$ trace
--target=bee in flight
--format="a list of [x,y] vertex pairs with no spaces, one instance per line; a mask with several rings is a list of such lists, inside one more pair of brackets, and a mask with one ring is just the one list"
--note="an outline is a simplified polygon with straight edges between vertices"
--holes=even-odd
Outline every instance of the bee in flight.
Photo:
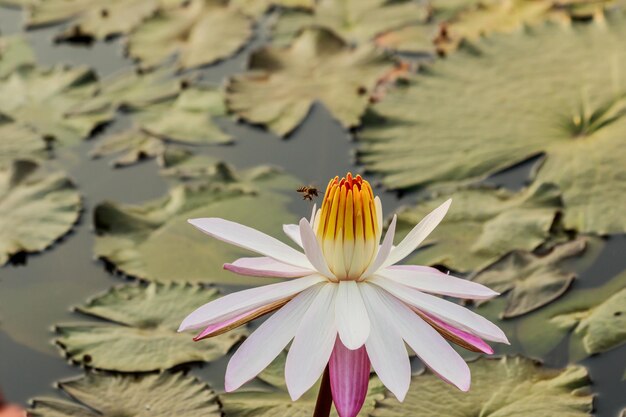
[[303,186],[295,190],[303,196],[303,200],[307,200],[312,201],[314,197],[318,197],[318,190],[316,187],[312,186]]

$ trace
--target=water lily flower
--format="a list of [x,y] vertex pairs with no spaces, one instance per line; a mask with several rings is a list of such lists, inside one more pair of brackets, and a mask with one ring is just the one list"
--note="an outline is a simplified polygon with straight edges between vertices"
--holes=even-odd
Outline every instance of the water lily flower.
[[490,354],[494,351],[485,341],[508,343],[506,336],[496,325],[468,309],[438,296],[472,299],[488,299],[499,294],[482,285],[451,276],[431,267],[411,265],[395,265],[414,251],[445,216],[452,201],[446,201],[423,219],[397,246],[393,245],[396,222],[395,215],[381,244],[383,225],[381,202],[367,181],[347,174],[345,178],[336,177],[329,182],[320,210],[314,207],[310,220],[303,218],[298,225],[284,225],[284,233],[303,249],[303,253],[276,239],[249,227],[220,218],[193,218],[188,222],[210,236],[257,253],[263,256],[242,258],[224,265],[225,269],[242,275],[285,278],[285,281],[233,293],[200,307],[183,320],[179,330],[203,329],[194,340],[218,335],[268,313],[276,311],[248,337],[230,359],[225,376],[225,391],[233,391],[260,373],[293,341],[288,352],[285,368],[285,378],[289,394],[294,401],[313,386],[328,365],[333,399],[340,417],[356,417],[364,402],[372,367],[384,385],[401,401],[405,398],[412,377],[406,343],[430,369],[445,381],[466,392],[470,386],[470,370],[459,354],[447,343],[446,339],[470,350]]

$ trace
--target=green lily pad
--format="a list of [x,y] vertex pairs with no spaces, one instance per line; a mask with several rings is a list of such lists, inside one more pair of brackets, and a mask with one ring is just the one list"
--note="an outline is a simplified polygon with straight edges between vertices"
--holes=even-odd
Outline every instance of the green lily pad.
[[170,7],[179,4],[181,0],[51,0],[41,1],[27,0],[21,5],[26,7],[27,13],[26,25],[30,28],[35,28],[68,21],[72,23],[70,27],[56,37],[60,40],[79,40],[84,42],[86,38],[92,40],[101,40],[120,34],[127,34],[156,12],[162,7]]
[[12,73],[8,78],[0,81],[0,113],[15,123],[29,128],[36,132],[43,137],[51,139],[60,144],[74,144],[90,135],[95,128],[112,119],[113,115],[111,111],[92,112],[87,114],[73,115],[68,114],[77,104],[92,97],[98,87],[95,75],[90,69],[84,67],[72,68],[55,67],[48,69],[26,68]]
[[99,369],[126,372],[141,372],[167,369],[183,363],[214,360],[226,354],[232,346],[242,339],[246,333],[245,329],[240,328],[200,343],[193,343],[189,336],[177,332],[178,327],[187,314],[202,305],[220,297],[219,291],[212,288],[206,289],[197,285],[172,283],[168,284],[152,283],[148,285],[129,285],[113,288],[106,293],[88,301],[84,306],[77,307],[77,311],[108,321],[107,323],[94,322],[90,323],[63,324],[55,326],[58,336],[55,340],[69,358],[76,362]]
[[28,414],[34,417],[117,417],[121,416],[144,417],[163,417],[167,416],[188,417],[219,417],[221,414],[215,392],[207,385],[194,378],[178,373],[174,374],[168,373],[140,375],[126,375],[89,372],[83,376],[73,379],[65,380],[57,383],[58,388],[71,397],[73,401],[50,398],[37,398],[32,401],[32,408]]
[[506,293],[507,300],[506,307],[502,314],[502,318],[513,318],[531,312],[557,299],[566,292],[577,275],[573,272],[561,270],[561,263],[570,258],[581,255],[585,250],[586,242],[583,238],[556,246],[547,254],[542,256],[530,252],[517,250],[509,253],[502,258],[473,276],[472,280],[487,286],[497,292]]
[[20,36],[9,36],[7,37],[0,37],[0,78],[3,78],[9,75],[18,68],[33,66],[36,62],[34,52],[26,40]]
[[312,12],[300,10],[287,10],[283,12],[273,31],[273,40],[280,44],[288,44],[303,28],[318,27],[328,29],[349,43],[364,43],[370,41],[377,35],[399,27],[425,22],[428,14],[428,8],[416,2],[409,0],[319,0]]
[[34,159],[45,158],[47,146],[45,141],[36,133],[27,127],[13,123],[6,123],[4,124],[0,122],[0,166],[7,164],[16,159],[22,159],[27,158]]
[[359,125],[361,117],[369,103],[369,97],[378,80],[390,67],[390,62],[385,55],[370,46],[352,48],[331,32],[320,29],[309,29],[302,32],[289,48],[265,47],[253,53],[250,59],[249,72],[233,76],[227,90],[227,106],[240,117],[248,122],[265,125],[279,135],[288,135],[304,120],[315,100],[323,103],[335,118],[346,128]]
[[577,361],[589,355],[598,353],[612,349],[626,342],[626,273],[621,273],[600,287],[588,289],[583,288],[570,290],[561,300],[539,311],[519,324],[518,337],[526,350],[537,355],[544,355],[558,345],[567,335],[571,334],[569,341],[569,353],[571,361]]
[[285,8],[312,9],[315,5],[315,0],[231,0],[230,4],[249,16],[257,18],[263,15],[269,9],[273,6],[277,6]]
[[185,69],[214,63],[232,55],[244,46],[252,35],[252,21],[235,7],[222,0],[190,0],[177,7],[170,8],[161,11],[144,23],[131,34],[128,43],[129,54],[140,61],[142,68],[153,68],[175,54],[177,66]]
[[161,157],[166,150],[167,146],[163,140],[137,128],[133,128],[122,132],[108,136],[96,145],[90,153],[91,157],[98,158],[115,154],[120,154],[110,163],[115,167],[122,167],[132,165],[142,160]]
[[174,72],[169,66],[151,72],[145,73],[134,70],[125,70],[101,81],[100,87],[95,96],[79,103],[72,110],[72,114],[90,113],[106,110],[114,111],[119,109],[132,110],[138,110],[163,101],[175,99],[181,91],[185,81],[175,76]]
[[375,417],[402,417],[410,415],[435,415],[440,417],[479,416],[506,417],[511,416],[590,417],[593,409],[593,397],[590,393],[590,382],[586,368],[576,365],[571,365],[564,369],[546,369],[536,362],[522,357],[505,357],[500,359],[480,359],[469,363],[472,376],[472,388],[467,392],[463,392],[441,381],[439,377],[428,372],[414,377],[405,400],[401,403],[389,396],[380,402],[371,415]]
[[[482,187],[463,189],[447,194],[453,201],[452,206],[444,219],[407,263],[427,265],[440,264],[457,271],[466,272],[483,268],[515,249],[531,250],[536,248],[549,237],[551,227],[561,206],[558,188],[546,183],[538,187],[525,189],[517,193],[513,193],[506,190]],[[426,215],[442,203],[448,197],[438,197],[418,203],[415,207],[408,207],[398,211],[397,235],[404,236]]]
[[360,138],[364,143],[359,157],[367,169],[383,174],[383,183],[393,189],[431,186],[435,184],[478,181],[536,155],[546,155],[532,175],[537,183],[552,182],[560,187],[566,207],[564,221],[566,228],[603,234],[626,232],[626,219],[616,207],[626,206],[626,166],[622,163],[626,154],[626,118],[624,93],[616,84],[626,66],[623,42],[626,31],[626,20],[620,13],[608,14],[605,21],[565,28],[555,24],[485,39],[472,46],[467,44],[447,59],[435,62],[430,68],[389,93],[384,100],[376,105]]
[[62,172],[46,170],[33,161],[18,160],[0,170],[0,265],[4,265],[12,255],[22,252],[36,252],[43,251],[68,232],[78,219],[81,209],[81,198],[72,181]]
[[215,87],[204,86],[185,89],[176,99],[156,104],[145,108],[131,115],[142,129],[154,136],[179,142],[194,144],[219,144],[232,142],[231,136],[227,134],[214,122],[213,117],[226,116],[226,110],[223,93]]
[[[278,416],[307,417],[313,414],[319,389],[319,381],[296,402],[292,401],[287,391],[284,381],[284,366],[287,355],[283,353],[265,370],[257,378],[266,384],[263,388],[245,390],[241,388],[238,392],[220,394],[219,399],[222,404],[225,417],[273,417]],[[357,417],[364,417],[369,416],[377,402],[384,398],[384,387],[377,377],[371,377],[364,405]],[[337,411],[333,408],[330,415],[334,417],[338,417]]]
[[[298,183],[295,179],[274,168],[262,167],[241,172],[236,172],[222,165],[213,175],[202,176],[191,182],[174,185],[165,197],[139,205],[126,205],[110,202],[102,203],[95,207],[94,220],[96,233],[95,254],[111,263],[123,273],[145,280],[165,282],[171,281],[262,285],[272,280],[238,276],[222,269],[223,264],[244,256],[251,256],[251,253],[207,236],[188,224],[186,219],[200,217],[219,217],[245,224],[277,237],[282,236],[282,224],[294,222],[294,216],[288,213],[287,203],[298,196],[293,191]],[[283,194],[287,189],[292,198]]]

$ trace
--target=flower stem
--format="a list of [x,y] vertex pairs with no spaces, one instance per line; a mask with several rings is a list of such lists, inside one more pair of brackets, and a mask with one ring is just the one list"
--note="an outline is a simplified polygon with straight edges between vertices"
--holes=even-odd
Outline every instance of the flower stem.
[[316,404],[314,412],[313,417],[329,417],[332,405],[332,396],[330,382],[329,367],[327,366],[324,372],[319,390]]

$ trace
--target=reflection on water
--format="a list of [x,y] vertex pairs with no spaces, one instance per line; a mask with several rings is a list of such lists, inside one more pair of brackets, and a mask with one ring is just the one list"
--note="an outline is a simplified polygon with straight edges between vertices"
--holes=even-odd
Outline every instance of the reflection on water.
[[[59,322],[80,320],[69,312],[71,307],[123,280],[106,272],[102,264],[92,259],[93,235],[91,225],[91,208],[104,199],[130,203],[136,203],[161,196],[167,188],[165,182],[158,176],[156,164],[150,162],[124,169],[112,170],[106,160],[91,161],[87,156],[93,142],[87,142],[74,149],[61,151],[56,159],[74,178],[84,198],[85,211],[74,231],[59,244],[42,254],[28,257],[26,266],[9,266],[0,270],[0,383],[8,399],[23,403],[32,397],[53,392],[52,383],[59,379],[77,374],[81,371],[67,364],[50,342],[52,325]],[[236,145],[205,148],[202,152],[242,168],[267,163],[281,166],[301,179],[304,184],[313,184],[323,188],[328,178],[357,168],[352,164],[353,142],[322,106],[316,105],[303,125],[286,141],[260,129],[235,123],[231,120],[221,120],[220,125],[236,138]],[[51,45],[52,33],[57,29],[43,29],[28,34],[36,49],[40,63],[47,65],[62,63],[91,65],[103,77],[129,65],[129,60],[122,58],[122,48],[119,42],[95,44],[92,48]],[[626,383],[622,379],[626,366],[626,345],[618,349],[584,360],[594,381],[594,390],[598,392],[597,415],[601,417],[614,417],[626,404]],[[626,259],[622,256],[626,248],[626,237],[611,238],[600,256],[582,275],[575,285],[582,288],[597,286],[626,267]],[[262,34],[238,56],[202,71],[204,80],[220,83],[224,75],[241,70],[244,66],[246,53],[263,41]],[[195,367],[192,372],[218,389],[222,388],[224,371],[228,359],[224,358],[211,364]],[[526,182],[531,165],[531,161],[494,177],[489,182],[518,189]],[[20,30],[20,12],[0,8],[0,33],[9,34]],[[544,359],[549,366],[565,366],[567,346],[564,342]],[[386,214],[415,197],[408,194],[399,201],[393,193],[381,193]],[[306,215],[310,212],[310,203],[295,199],[292,208],[297,214]],[[108,127],[104,133],[117,129],[125,123],[121,120]]]

